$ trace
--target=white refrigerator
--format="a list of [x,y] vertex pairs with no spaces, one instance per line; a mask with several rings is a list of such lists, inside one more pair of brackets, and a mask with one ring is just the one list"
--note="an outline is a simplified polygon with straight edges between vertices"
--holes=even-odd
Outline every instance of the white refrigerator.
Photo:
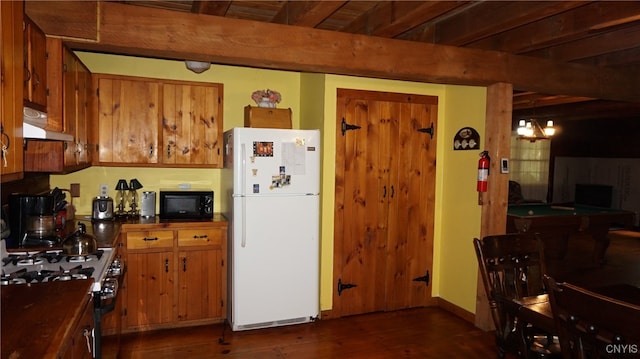
[[317,319],[319,314],[319,203],[320,163],[320,130],[298,130],[247,128],[235,128],[225,132],[225,168],[222,175],[223,187],[229,186],[223,195],[225,199],[224,212],[230,222],[229,261],[229,310],[228,317],[232,330],[237,331],[303,323]]

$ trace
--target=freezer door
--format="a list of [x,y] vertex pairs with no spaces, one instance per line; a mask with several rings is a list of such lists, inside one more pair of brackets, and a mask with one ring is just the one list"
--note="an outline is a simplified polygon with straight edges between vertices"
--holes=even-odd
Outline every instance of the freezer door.
[[319,194],[320,170],[320,130],[293,130],[249,128],[234,128],[232,134],[231,159],[234,171],[234,194],[252,196],[274,196],[298,194]]
[[234,216],[232,240],[231,285],[231,320],[233,330],[240,330],[289,324],[307,321],[318,316],[319,310],[319,245],[318,196],[288,196],[281,198],[259,197],[246,197],[234,198]]

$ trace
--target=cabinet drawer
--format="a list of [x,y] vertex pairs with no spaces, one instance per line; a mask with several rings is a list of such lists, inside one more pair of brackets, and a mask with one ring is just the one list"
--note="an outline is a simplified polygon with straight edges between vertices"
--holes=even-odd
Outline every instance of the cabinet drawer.
[[127,233],[127,249],[141,249],[158,248],[173,247],[173,231],[168,231],[164,230],[162,231],[149,231],[131,232]]
[[222,244],[223,233],[222,229],[216,228],[209,229],[204,229],[182,230],[178,230],[178,246],[209,246],[216,245],[218,246]]

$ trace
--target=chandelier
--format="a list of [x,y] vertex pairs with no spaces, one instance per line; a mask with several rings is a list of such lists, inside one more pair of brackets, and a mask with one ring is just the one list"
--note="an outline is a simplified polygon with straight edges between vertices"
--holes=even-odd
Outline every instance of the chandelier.
[[529,140],[530,142],[534,142],[538,140],[550,139],[555,133],[554,125],[552,120],[548,120],[545,127],[543,129],[536,119],[523,120],[525,119],[520,119],[516,132],[519,139]]

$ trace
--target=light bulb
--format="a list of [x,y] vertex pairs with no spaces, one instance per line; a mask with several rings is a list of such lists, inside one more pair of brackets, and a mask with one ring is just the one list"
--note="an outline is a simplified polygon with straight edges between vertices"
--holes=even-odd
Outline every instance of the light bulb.
[[547,124],[544,130],[544,134],[547,136],[553,136],[555,133],[555,129],[553,126],[553,122],[554,121],[551,120],[547,121]]

